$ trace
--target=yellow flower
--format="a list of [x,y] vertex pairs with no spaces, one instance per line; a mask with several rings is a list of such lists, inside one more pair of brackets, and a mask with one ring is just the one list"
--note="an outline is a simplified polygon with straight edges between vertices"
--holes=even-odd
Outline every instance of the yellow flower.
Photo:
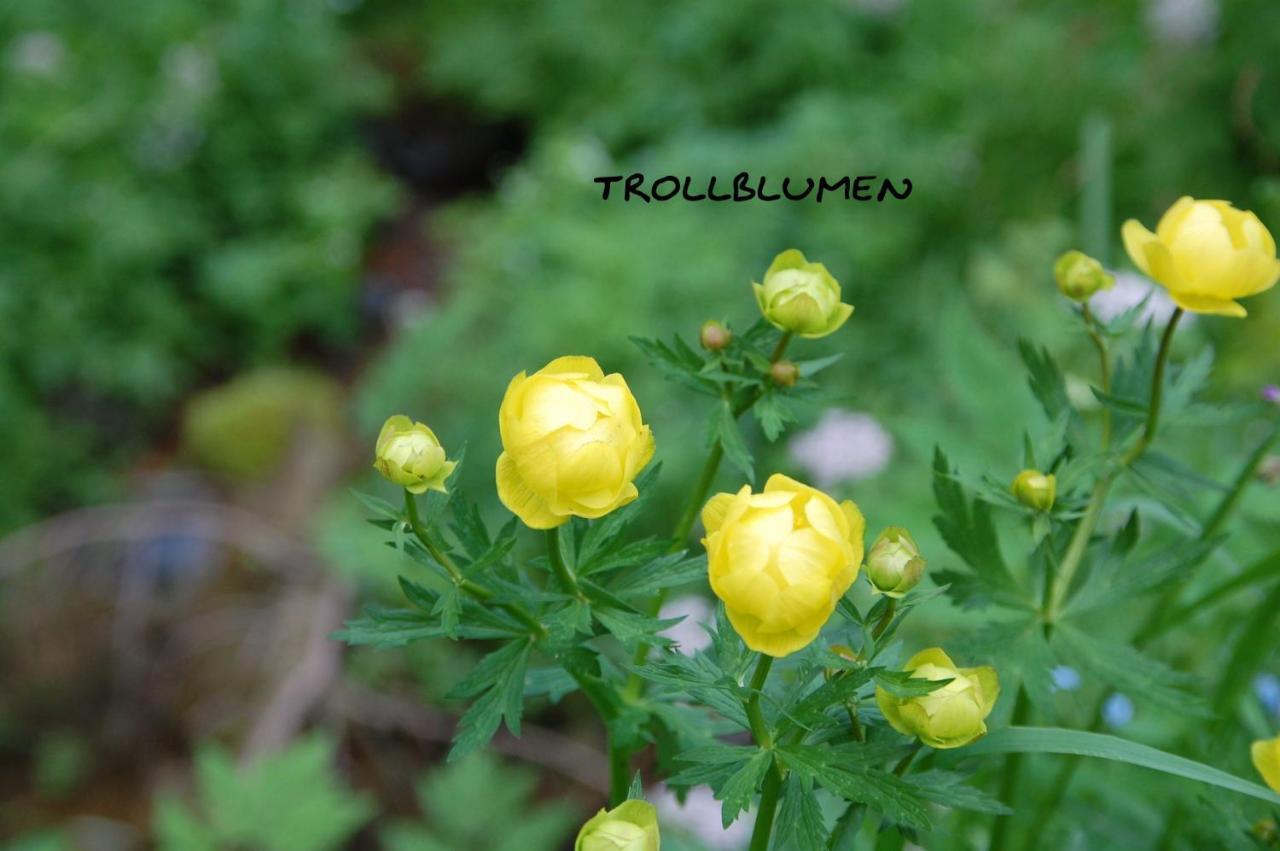
[[1176,304],[1192,312],[1244,317],[1247,311],[1234,299],[1258,294],[1272,287],[1280,276],[1280,262],[1276,256],[1276,244],[1268,230],[1252,212],[1237,210],[1226,201],[1202,201],[1183,196],[1162,216],[1154,234],[1135,220],[1126,221],[1122,229],[1123,240],[1130,258],[1140,270],[1166,288]]
[[602,810],[581,827],[573,851],[659,851],[660,845],[659,827],[655,807],[642,800],[633,799],[625,802],[612,810]]
[[521,372],[510,382],[498,413],[503,452],[496,463],[497,488],[503,504],[533,529],[547,529],[559,526],[573,516],[596,519],[635,499],[638,493],[632,481],[653,456],[654,444],[651,429],[642,422],[640,409],[623,377],[616,373],[605,376],[594,358],[571,356],[556,359],[531,376]]
[[881,688],[876,688],[876,701],[883,715],[894,729],[906,735],[918,737],[922,743],[940,749],[960,747],[972,743],[987,733],[985,718],[989,715],[998,697],[999,685],[996,672],[992,667],[958,668],[941,648],[931,648],[919,652],[908,661],[905,668],[913,677],[932,681],[951,680],[947,684],[927,694],[908,698],[898,698]]
[[1251,747],[1251,755],[1254,765],[1269,787],[1280,794],[1280,737],[1271,739],[1255,741]]
[[901,527],[889,527],[882,531],[870,549],[866,562],[868,578],[876,591],[890,597],[900,598],[917,585],[922,577],[926,564],[909,532]]
[[1106,272],[1099,261],[1077,250],[1071,250],[1061,255],[1055,263],[1054,272],[1058,288],[1063,295],[1078,302],[1084,302],[1100,290],[1110,289],[1114,284],[1114,277]]
[[765,274],[763,283],[753,283],[753,287],[762,315],[777,328],[808,338],[820,338],[833,332],[843,325],[855,309],[850,305],[841,303],[841,286],[822,263],[808,263],[803,253],[795,249],[789,249],[777,255]]
[[456,467],[456,463],[446,459],[446,454],[435,434],[430,428],[403,415],[394,415],[384,423],[376,443],[374,467],[387,479],[413,493],[420,494],[429,489],[446,492],[444,483]]
[[769,479],[762,493],[754,494],[746,485],[735,494],[721,493],[709,499],[701,515],[708,536],[702,541],[708,552],[710,585],[717,596],[724,602],[731,624],[751,649],[776,657],[786,656],[811,643],[857,575],[862,558],[865,521],[857,506],[849,500],[839,504],[822,492],[777,473]]
[[1039,511],[1047,511],[1052,508],[1056,495],[1056,477],[1033,469],[1027,469],[1022,471],[1016,476],[1011,485],[1011,491],[1021,504]]

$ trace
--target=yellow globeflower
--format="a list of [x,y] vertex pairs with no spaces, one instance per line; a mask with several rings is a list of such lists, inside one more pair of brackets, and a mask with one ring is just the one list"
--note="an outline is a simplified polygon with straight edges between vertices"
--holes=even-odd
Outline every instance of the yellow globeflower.
[[851,500],[838,504],[826,494],[783,475],[774,474],[759,495],[746,485],[735,494],[721,493],[709,499],[701,515],[708,536],[703,541],[708,554],[710,585],[724,603],[732,625],[751,649],[776,657],[786,656],[811,643],[830,616],[836,604],[855,579],[862,559],[865,519]]
[[445,492],[444,483],[456,467],[456,462],[446,460],[446,454],[435,434],[430,428],[403,415],[394,415],[385,422],[376,443],[374,467],[386,478],[413,493],[420,494],[429,489]]
[[1183,196],[1161,218],[1154,234],[1135,220],[1126,221],[1122,229],[1124,244],[1131,259],[1140,270],[1166,288],[1176,304],[1192,312],[1244,317],[1247,312],[1235,299],[1258,294],[1272,287],[1280,276],[1280,266],[1273,237],[1253,212],[1238,210],[1226,201],[1204,201]]
[[654,442],[650,428],[642,422],[641,410],[621,374],[604,375],[598,363],[591,357],[570,356],[558,358],[530,376],[522,372],[513,378],[498,411],[503,451],[497,462],[497,488],[503,504],[533,529],[551,529],[564,523],[572,516],[598,518],[635,499],[638,493],[632,481],[653,456]]
[[574,846],[575,851],[660,851],[660,833],[655,806],[642,800],[632,799],[611,810],[601,810],[581,828]]
[[1251,747],[1251,755],[1254,765],[1269,787],[1280,794],[1280,737],[1271,739],[1255,741]]
[[918,737],[922,743],[938,749],[954,748],[969,744],[986,734],[985,718],[989,715],[998,697],[999,685],[996,672],[992,667],[958,668],[941,648],[931,648],[919,652],[908,661],[904,669],[914,677],[933,681],[950,680],[947,684],[927,694],[908,698],[898,698],[881,688],[876,688],[876,701],[882,713],[894,729],[906,735]]
[[766,272],[762,283],[752,283],[761,313],[770,323],[782,330],[795,333],[806,338],[821,338],[840,328],[855,310],[851,305],[841,303],[841,286],[822,263],[808,262],[803,253],[795,249],[789,249],[777,255]]

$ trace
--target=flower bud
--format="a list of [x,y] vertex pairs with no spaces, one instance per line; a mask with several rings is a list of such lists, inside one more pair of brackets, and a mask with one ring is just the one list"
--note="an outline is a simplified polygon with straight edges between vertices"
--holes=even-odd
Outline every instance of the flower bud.
[[922,577],[926,563],[921,556],[918,548],[908,531],[900,527],[889,527],[882,531],[870,549],[866,562],[868,578],[876,591],[890,597],[900,598],[917,585]]
[[530,528],[547,529],[560,526],[572,517],[599,518],[639,496],[633,480],[654,454],[654,439],[624,378],[617,373],[606,376],[592,357],[571,356],[558,358],[530,376],[522,372],[511,380],[499,410],[499,424],[503,451],[495,467],[499,499]]
[[1054,266],[1054,274],[1060,292],[1068,298],[1078,302],[1085,302],[1098,291],[1112,288],[1114,277],[1105,270],[1099,261],[1077,250],[1072,250],[1060,255]]
[[1251,756],[1253,764],[1268,786],[1276,792],[1280,792],[1280,737],[1271,739],[1255,741],[1251,747]]
[[795,385],[799,378],[799,369],[795,363],[787,360],[781,360],[772,364],[770,368],[770,376],[773,381],[780,386],[786,387],[790,387]]
[[1015,497],[1025,506],[1041,512],[1050,510],[1054,504],[1056,491],[1056,477],[1033,469],[1027,469],[1020,472],[1012,482],[1011,490]]
[[387,479],[413,493],[420,494],[429,489],[446,493],[444,484],[456,466],[456,462],[447,460],[445,451],[430,428],[403,415],[394,415],[384,423],[376,443],[374,467]]
[[728,347],[732,339],[732,333],[724,324],[715,320],[708,320],[700,327],[699,340],[703,348],[713,352],[720,351]]
[[791,248],[777,255],[766,272],[762,283],[752,283],[760,310],[765,319],[781,330],[808,338],[820,338],[833,332],[845,323],[855,309],[850,305],[841,303],[841,286],[822,263],[809,263],[802,252]]
[[708,554],[709,582],[714,593],[724,602],[730,623],[752,650],[780,658],[800,650],[814,640],[857,575],[862,561],[865,520],[855,504],[849,501],[838,504],[827,494],[783,475],[774,474],[758,495],[746,485],[735,494],[721,493],[709,499],[701,515],[707,534],[703,541]]
[[1270,847],[1275,847],[1280,837],[1280,828],[1274,818],[1264,818],[1255,823],[1252,827],[1250,832],[1263,846]]
[[919,652],[907,662],[905,669],[915,678],[934,681],[949,680],[947,684],[926,694],[907,698],[898,698],[878,686],[876,690],[876,701],[884,717],[894,729],[906,735],[919,738],[922,743],[940,749],[960,747],[972,743],[987,733],[985,718],[989,715],[998,697],[999,685],[996,672],[992,667],[958,668],[941,648],[932,648]]
[[612,810],[602,810],[582,826],[576,841],[573,851],[659,851],[660,843],[659,829],[655,807],[643,800],[633,799],[625,802]]
[[1153,233],[1135,220],[1125,221],[1121,235],[1127,252],[1139,270],[1165,288],[1171,298],[1179,307],[1192,312],[1237,317],[1246,317],[1246,310],[1235,300],[1269,290],[1280,277],[1280,262],[1277,258],[1275,239],[1254,213],[1236,209],[1227,201],[1199,200],[1183,196],[1164,214]]

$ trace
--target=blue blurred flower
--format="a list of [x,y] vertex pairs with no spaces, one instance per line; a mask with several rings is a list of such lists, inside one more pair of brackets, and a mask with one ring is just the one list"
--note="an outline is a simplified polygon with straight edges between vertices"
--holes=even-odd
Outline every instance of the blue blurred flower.
[[1108,697],[1103,706],[1103,719],[1111,728],[1120,728],[1126,726],[1134,719],[1134,705],[1128,697],[1120,693],[1114,693]]
[[1069,666],[1061,665],[1052,669],[1050,673],[1054,690],[1067,691],[1073,691],[1079,689],[1082,681],[1079,672]]
[[1254,680],[1254,690],[1259,700],[1267,711],[1274,716],[1280,716],[1280,678],[1273,674],[1265,673],[1257,676]]

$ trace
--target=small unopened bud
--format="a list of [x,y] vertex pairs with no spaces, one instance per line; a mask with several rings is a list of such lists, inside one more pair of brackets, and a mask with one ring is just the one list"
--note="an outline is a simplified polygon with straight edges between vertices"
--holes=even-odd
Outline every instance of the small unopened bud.
[[1012,482],[1011,491],[1021,504],[1041,512],[1050,510],[1054,504],[1056,491],[1056,481],[1055,476],[1045,474],[1035,469],[1027,469],[1019,473]]
[[918,548],[908,531],[900,527],[890,527],[883,530],[869,551],[866,564],[868,577],[876,591],[890,597],[900,598],[917,585],[923,575],[926,563],[921,556]]
[[1068,298],[1078,302],[1084,302],[1100,290],[1109,289],[1114,283],[1114,277],[1105,270],[1099,261],[1077,250],[1072,250],[1060,255],[1054,266],[1054,274],[1060,292]]
[[795,363],[787,360],[783,360],[772,364],[770,371],[770,375],[773,381],[777,384],[784,387],[790,387],[796,384],[799,377],[799,369]]
[[602,810],[581,828],[574,847],[575,851],[658,851],[660,844],[659,828],[655,808],[645,801],[633,799],[625,802],[612,810]]
[[456,462],[447,460],[445,451],[434,433],[430,428],[403,415],[394,415],[386,421],[376,442],[374,467],[387,479],[417,495],[429,490],[446,492],[445,483],[456,467]]
[[699,340],[702,347],[710,351],[720,351],[728,347],[732,339],[732,333],[724,324],[715,320],[708,320],[702,324],[699,334]]

